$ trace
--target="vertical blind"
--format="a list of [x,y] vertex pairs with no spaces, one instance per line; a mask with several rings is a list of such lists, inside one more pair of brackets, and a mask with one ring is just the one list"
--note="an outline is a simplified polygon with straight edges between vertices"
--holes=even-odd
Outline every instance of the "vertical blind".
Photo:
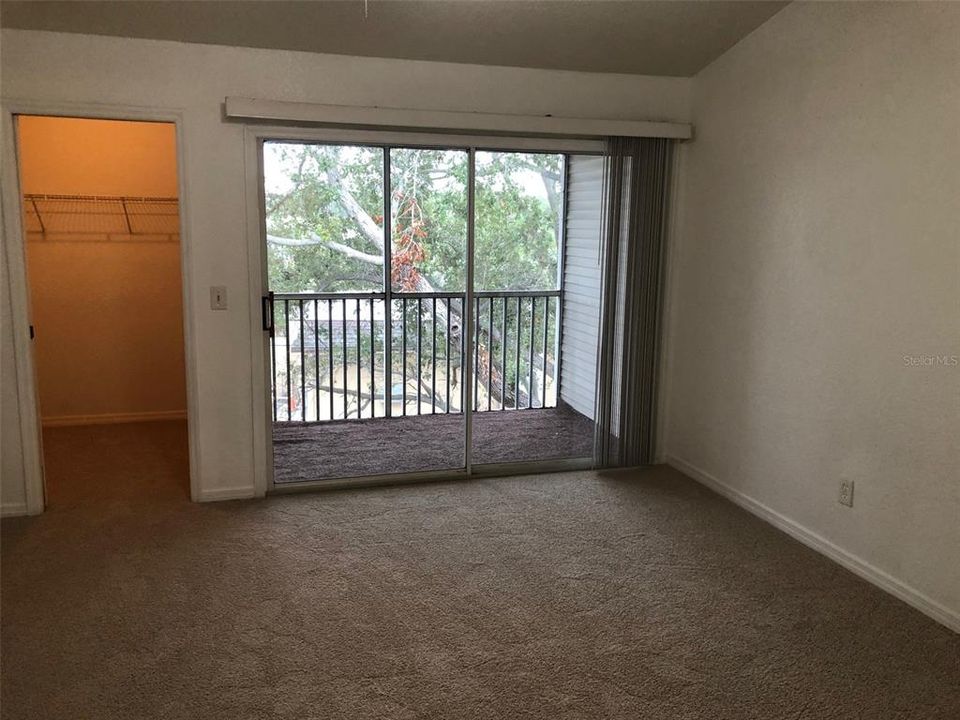
[[663,138],[610,138],[606,152],[603,272],[595,449],[595,463],[601,467],[628,466],[650,464],[654,461],[658,365],[660,346],[664,253],[668,208],[668,193],[674,141]]

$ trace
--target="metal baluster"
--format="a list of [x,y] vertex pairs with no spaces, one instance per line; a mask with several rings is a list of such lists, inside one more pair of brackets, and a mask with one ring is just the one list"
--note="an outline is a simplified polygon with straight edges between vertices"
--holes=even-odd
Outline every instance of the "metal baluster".
[[520,397],[520,355],[521,333],[521,297],[517,296],[516,300],[517,304],[517,313],[516,317],[517,321],[516,355],[515,364],[515,405],[514,409],[519,409]]
[[343,392],[343,419],[348,419],[348,366],[347,362],[348,354],[347,331],[347,321],[346,300],[341,300],[342,320],[342,351],[343,379],[344,383]]
[[361,327],[361,302],[359,298],[356,301],[356,314],[357,322],[356,326],[357,362],[357,418],[360,419],[362,415],[361,411],[362,401],[362,381],[361,377],[362,363],[362,358],[361,354],[362,350]]
[[421,356],[422,346],[422,300],[418,296],[417,301],[417,336],[416,351],[417,373],[416,393],[417,415],[421,415],[421,402],[422,368]]
[[376,417],[375,394],[375,365],[376,345],[375,324],[374,299],[370,298],[370,305],[371,352],[371,362],[370,366],[371,372],[371,418]]
[[542,385],[541,408],[546,408],[547,371],[547,354],[548,344],[549,322],[551,298],[545,296],[544,301],[544,329],[543,344],[542,367]]
[[403,366],[402,371],[403,393],[403,408],[402,415],[407,416],[407,321],[407,297],[402,297],[402,311],[401,315],[402,325],[402,354]]
[[315,394],[316,420],[320,422],[320,384],[319,353],[319,337],[318,314],[318,300],[314,299],[313,303],[314,311],[313,325],[314,327],[315,363]]
[[284,299],[285,324],[286,368],[287,410],[287,422],[292,420],[290,404],[291,386],[291,368],[290,345],[289,301]]
[[327,313],[328,317],[327,325],[328,333],[327,341],[328,347],[328,364],[330,420],[334,420],[334,364],[333,341],[332,318],[332,299],[327,299],[328,311]]
[[[277,403],[278,399],[277,394],[277,374],[278,372],[276,354],[276,343],[275,330],[271,330],[269,334],[272,380],[271,384],[272,390],[272,401],[273,409],[272,414],[274,423],[278,421]],[[275,328],[276,324],[276,310],[275,303],[271,300],[270,304],[271,322],[271,328]]]
[[533,403],[534,363],[534,342],[535,330],[536,308],[536,297],[531,295],[531,315],[530,338],[529,358],[528,379],[528,409],[532,409]]
[[432,301],[432,363],[431,386],[431,414],[436,414],[436,361],[437,339],[436,335],[437,331],[436,314],[437,299],[433,296]]
[[393,344],[392,312],[393,302],[389,292],[387,292],[383,301],[384,313],[384,411],[385,417],[392,417]]
[[489,412],[492,408],[492,384],[493,380],[492,375],[493,362],[492,364],[493,352],[493,298],[491,295],[489,299],[488,316],[488,336],[487,340],[488,348],[488,362],[487,409]]
[[478,392],[479,370],[479,365],[480,315],[480,297],[475,298],[474,317],[475,332],[474,343],[473,382],[473,396],[472,409],[475,413],[479,408]]
[[507,297],[503,297],[502,319],[501,352],[501,392],[500,409],[502,412],[505,408],[506,392],[506,358],[507,336]]
[[450,375],[451,371],[450,350],[451,316],[451,297],[446,298],[446,347],[445,351],[446,369],[445,381],[446,387],[446,411],[449,415],[451,409],[450,402],[450,383],[451,379]]
[[300,401],[301,421],[306,421],[306,390],[305,375],[306,371],[305,352],[304,315],[304,300],[298,300],[299,311],[301,367],[301,396]]
[[466,320],[466,308],[467,302],[466,295],[460,299],[460,341],[458,344],[457,352],[460,359],[460,412],[467,412],[467,383],[470,382],[470,378],[465,378],[463,374],[465,357],[467,352],[467,326],[463,324]]

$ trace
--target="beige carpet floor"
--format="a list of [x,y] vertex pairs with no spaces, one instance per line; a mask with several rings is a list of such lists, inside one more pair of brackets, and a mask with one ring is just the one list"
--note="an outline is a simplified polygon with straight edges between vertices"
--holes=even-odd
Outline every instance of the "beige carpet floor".
[[589,472],[277,497],[263,501],[197,505],[187,502],[184,428],[176,422],[110,427],[56,430],[47,433],[50,507],[44,516],[2,522],[2,717],[7,720],[342,718],[757,718],[904,718],[956,720],[960,715],[960,637],[667,468],[605,475]]

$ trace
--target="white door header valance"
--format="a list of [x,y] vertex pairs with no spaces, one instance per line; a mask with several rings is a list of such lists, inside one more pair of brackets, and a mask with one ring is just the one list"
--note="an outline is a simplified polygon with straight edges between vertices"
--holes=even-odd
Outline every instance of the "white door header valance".
[[686,140],[692,137],[691,124],[640,120],[620,120],[501,114],[477,112],[461,112],[365,106],[332,105],[226,97],[225,102],[225,116],[230,119],[256,121],[310,123],[326,125],[450,132],[504,134],[577,138],[603,138],[613,136],[640,137],[660,137]]

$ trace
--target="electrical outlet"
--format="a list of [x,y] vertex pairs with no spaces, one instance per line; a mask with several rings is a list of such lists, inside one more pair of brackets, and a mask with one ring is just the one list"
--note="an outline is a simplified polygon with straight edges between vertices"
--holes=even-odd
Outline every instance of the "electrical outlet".
[[212,310],[227,310],[227,290],[225,286],[210,286],[210,305]]
[[840,480],[838,502],[843,505],[850,507],[853,507],[854,495],[854,480]]

